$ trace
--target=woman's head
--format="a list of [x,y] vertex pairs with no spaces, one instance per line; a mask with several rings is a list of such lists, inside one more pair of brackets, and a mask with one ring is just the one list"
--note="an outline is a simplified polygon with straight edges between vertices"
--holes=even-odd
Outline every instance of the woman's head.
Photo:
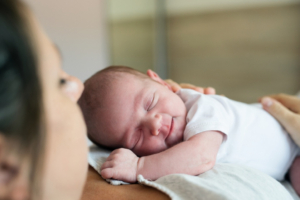
[[[42,191],[38,199],[79,199],[81,194],[87,171],[87,148],[85,135],[86,129],[79,109],[76,103],[83,89],[82,83],[76,78],[68,75],[61,68],[61,57],[56,47],[49,39],[40,27],[38,23],[30,12],[23,4],[16,0],[2,0],[0,4],[0,154],[0,199],[20,199],[33,198],[37,191]],[[36,184],[41,188],[35,188]]]
[[[1,161],[1,177],[5,177],[6,180],[1,180],[1,188],[7,188],[1,191],[6,193],[1,194],[0,198],[7,195],[25,195],[28,184],[25,182],[30,182],[32,187],[38,175],[36,175],[40,168],[38,152],[43,153],[44,140],[42,108],[42,96],[40,84],[36,67],[36,60],[33,51],[33,46],[29,36],[30,32],[28,28],[28,23],[25,19],[25,7],[20,3],[16,1],[10,1],[1,1],[0,12],[0,129],[2,146],[1,151],[6,150],[2,152]],[[20,175],[25,175],[22,178],[22,192],[19,187],[15,192],[11,187],[14,180],[18,180]],[[31,164],[31,166],[26,175],[22,174],[20,166]],[[15,155],[22,159],[16,160]]]

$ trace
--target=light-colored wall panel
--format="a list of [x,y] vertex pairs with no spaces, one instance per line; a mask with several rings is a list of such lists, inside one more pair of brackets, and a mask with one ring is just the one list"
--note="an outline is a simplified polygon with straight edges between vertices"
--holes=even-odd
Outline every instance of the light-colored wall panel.
[[[169,15],[167,21],[167,37],[169,68],[169,77],[178,82],[190,82],[202,86],[214,86],[218,92],[236,100],[247,102],[256,102],[259,97],[266,94],[283,92],[293,94],[297,92],[300,88],[300,4],[290,5],[265,7],[258,7],[208,12],[202,12],[175,16]],[[113,63],[132,66],[145,72],[147,68],[153,68],[153,52],[154,48],[153,35],[153,19],[142,18],[112,22],[112,47]]]
[[140,20],[136,20],[120,22],[111,22],[110,26],[111,34],[111,63],[114,65],[123,65],[132,67],[145,73],[147,69],[153,69],[154,61],[154,40],[153,19],[142,19]]
[[246,102],[256,102],[258,97],[266,94],[273,93],[284,92],[294,94],[300,87],[300,5],[286,6],[226,11],[194,15],[189,15],[177,17],[170,17],[168,21],[168,50],[170,70],[170,78],[180,82],[191,82],[197,85],[206,86],[212,86],[216,88],[218,93],[222,93],[231,98]]
[[167,9],[169,15],[184,15],[194,13],[212,12],[213,11],[228,10],[248,8],[255,8],[265,6],[272,6],[277,5],[282,6],[295,4],[300,2],[300,0],[190,0],[186,1],[182,0],[107,0],[108,4],[112,8],[110,17],[114,21],[122,21],[146,18],[152,17],[156,9],[156,5],[158,1],[165,1]]
[[84,80],[100,69],[108,65],[109,61],[109,54],[106,36],[106,27],[105,16],[106,6],[105,1],[99,0],[76,1],[72,0],[46,1],[34,0],[25,0],[36,15],[50,37],[59,47],[63,55],[63,67],[68,73],[76,76],[83,80]]

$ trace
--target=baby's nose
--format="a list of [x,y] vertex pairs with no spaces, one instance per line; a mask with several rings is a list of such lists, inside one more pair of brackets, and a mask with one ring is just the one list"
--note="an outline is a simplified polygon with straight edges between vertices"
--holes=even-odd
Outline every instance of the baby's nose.
[[150,130],[152,135],[156,136],[158,135],[160,131],[161,125],[162,116],[160,114],[156,114],[151,121],[151,130]]

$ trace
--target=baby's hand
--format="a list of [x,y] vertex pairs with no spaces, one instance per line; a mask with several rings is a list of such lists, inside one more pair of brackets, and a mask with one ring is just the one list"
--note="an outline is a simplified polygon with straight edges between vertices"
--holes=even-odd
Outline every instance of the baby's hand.
[[113,151],[102,166],[101,169],[101,174],[103,178],[108,179],[114,179],[121,180],[127,182],[132,183],[136,182],[137,172],[137,167],[139,159],[131,150],[121,148]]

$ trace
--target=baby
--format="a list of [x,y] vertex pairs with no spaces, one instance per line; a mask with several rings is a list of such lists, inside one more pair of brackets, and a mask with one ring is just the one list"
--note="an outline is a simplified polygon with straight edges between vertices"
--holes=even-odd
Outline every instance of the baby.
[[[205,95],[189,89],[181,89],[176,93],[172,92],[166,83],[153,71],[149,70],[146,75],[127,67],[109,67],[93,75],[85,84],[85,89],[79,101],[88,129],[89,138],[96,144],[115,149],[106,160],[101,169],[101,175],[105,178],[117,179],[129,182],[135,182],[137,175],[141,174],[149,180],[154,180],[165,175],[176,173],[181,173],[193,175],[198,175],[212,168],[215,163],[232,163],[245,165],[260,170],[278,180],[282,180],[292,164],[297,155],[300,155],[300,150],[285,131],[275,119],[257,105],[250,105],[234,101],[222,96],[214,95]],[[296,171],[299,177],[299,165]],[[294,176],[295,169],[290,176]]]

